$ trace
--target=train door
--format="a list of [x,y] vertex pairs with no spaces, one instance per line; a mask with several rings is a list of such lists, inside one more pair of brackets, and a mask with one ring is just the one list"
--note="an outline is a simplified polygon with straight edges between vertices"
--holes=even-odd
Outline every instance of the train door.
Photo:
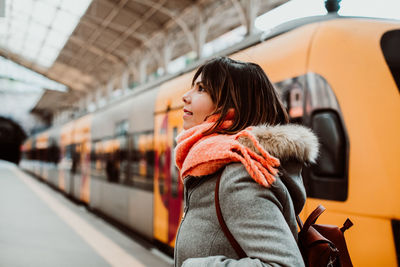
[[128,139],[129,141],[127,134],[123,134],[125,135],[121,135],[118,137],[119,143],[118,157],[119,163],[120,173],[119,178],[119,182],[124,183],[129,180],[130,174],[128,156]]
[[49,142],[48,152],[49,168],[49,179],[51,184],[55,186],[58,186],[59,177],[58,166],[59,161],[60,157],[59,145],[55,138],[53,133],[53,137],[50,137]]
[[[347,233],[349,251],[355,266],[395,266],[400,253],[398,229],[396,223],[400,218],[399,178],[400,170],[398,159],[400,144],[398,136],[400,121],[400,105],[399,90],[396,85],[396,77],[400,44],[399,31],[400,26],[399,22],[353,19],[355,20],[333,20],[320,25],[318,32],[314,36],[313,44],[309,54],[308,68],[324,77],[334,92],[341,107],[341,112],[346,123],[346,133],[350,142],[344,151],[338,150],[330,154],[330,158],[347,158],[346,162],[337,166],[319,163],[317,167],[313,168],[309,187],[315,195],[307,201],[309,206],[314,206],[321,202],[328,209],[321,218],[321,223],[327,222],[340,224],[349,216],[356,226]],[[310,112],[310,121],[316,133],[329,134],[333,126],[342,120],[334,113],[324,114],[315,110]],[[342,137],[333,135],[330,139],[322,140],[321,159],[326,159],[322,155],[331,150],[331,140],[340,141]],[[318,177],[324,173],[331,174],[331,177]],[[326,123],[331,117],[336,123]],[[314,90],[310,83],[310,91]],[[317,84],[316,88],[322,86]]]
[[81,156],[81,148],[79,144],[72,144],[67,148],[70,150],[72,163],[71,164],[70,174],[69,185],[69,194],[73,197],[77,198],[78,194],[79,196],[77,185],[78,185],[77,180],[80,176],[81,170],[81,161],[82,163]]
[[153,131],[146,131],[133,134],[130,139],[130,154],[129,158],[130,172],[129,179],[126,183],[132,185],[137,188],[150,191],[154,191],[154,163],[155,159],[154,146],[154,135]]
[[38,162],[39,166],[39,170],[37,174],[43,179],[47,181],[49,177],[48,172],[49,165],[48,162],[48,153],[49,139],[49,135],[48,131],[43,133],[39,134],[37,138],[36,147],[39,154],[39,160]]
[[175,167],[174,156],[174,149],[176,145],[175,139],[183,127],[183,121],[182,96],[190,87],[192,78],[195,73],[191,72],[164,83],[157,94],[154,117],[154,142],[155,162],[154,185],[154,238],[171,247],[174,247],[175,238],[183,210],[183,185],[179,177],[178,169]]
[[103,143],[104,147],[105,164],[105,168],[107,180],[109,182],[115,183],[119,183],[120,181],[121,164],[120,159],[120,154],[121,146],[120,139],[114,137],[106,140],[105,139]]
[[155,199],[154,208],[155,212],[154,229],[154,234],[156,238],[162,242],[172,246],[174,245],[175,236],[179,223],[180,216],[182,209],[183,186],[179,178],[179,174],[174,162],[174,149],[176,145],[175,139],[181,127],[181,112],[177,110],[161,113],[156,115],[155,122],[155,176],[154,191]]
[[89,203],[90,197],[90,167],[91,139],[91,129],[92,115],[87,115],[77,120],[75,126],[73,138],[73,142],[76,146],[75,149],[78,154],[76,160],[78,160],[78,167],[79,172],[74,176],[74,196],[85,203]]
[[80,144],[81,148],[81,167],[82,165],[81,172],[81,183],[80,198],[83,202],[88,203],[89,203],[90,195],[90,160],[91,144],[90,140],[86,140]]
[[22,161],[20,162],[20,166],[25,169],[27,169],[31,171],[32,157],[32,139],[30,136],[23,144],[21,147],[22,157]]
[[307,192],[307,196],[313,198],[319,198],[340,201],[344,201],[347,199],[348,189],[349,141],[346,133],[346,129],[340,108],[335,96],[331,88],[325,79],[320,75],[312,73],[299,76],[284,80],[275,84],[287,109],[291,122],[302,124],[312,129],[316,134],[319,140],[320,146],[320,153],[316,164],[303,169],[303,177]]
[[72,171],[71,167],[76,167],[72,165],[72,160],[73,156],[71,147],[73,138],[73,122],[69,122],[61,128],[60,147],[60,162],[58,166],[59,177],[58,186],[61,190],[67,193],[71,193],[71,188],[69,187],[71,176]]

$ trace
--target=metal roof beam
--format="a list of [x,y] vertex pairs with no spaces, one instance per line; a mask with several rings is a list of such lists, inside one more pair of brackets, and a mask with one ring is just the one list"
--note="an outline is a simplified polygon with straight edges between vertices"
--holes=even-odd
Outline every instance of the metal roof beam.
[[[193,34],[185,21],[181,19],[179,15],[166,8],[162,6],[158,6],[160,7],[156,7],[158,11],[170,17],[182,30],[185,34],[188,39],[188,41],[190,45],[195,52],[196,49],[196,43],[194,34]],[[145,1],[139,0],[131,0],[139,3],[143,5],[146,5],[150,7],[155,7],[157,3],[154,2],[150,0]]]
[[100,48],[97,47],[91,44],[86,43],[86,41],[79,38],[80,37],[75,36],[71,36],[69,40],[83,48],[99,56],[101,56],[110,61],[114,63],[125,63],[125,60],[122,58],[118,56],[108,53]]
[[[78,50],[78,55],[70,60],[68,65],[72,65],[83,57],[84,53],[88,50],[95,40],[99,37],[102,32],[112,20],[124,6],[127,2],[129,0],[121,0],[117,5],[112,8],[110,12],[107,16],[102,22],[99,28],[93,33],[90,36],[85,42],[85,45],[81,47],[79,51]],[[65,75],[69,75],[67,71],[62,77],[63,78],[67,79],[69,78]]]
[[92,45],[94,41],[98,38],[104,29],[108,26],[118,13],[125,5],[128,1],[129,0],[121,0],[117,5],[112,8],[110,12],[107,16],[102,22],[96,31],[89,36],[88,40],[85,41],[87,45],[87,46],[83,47],[79,50],[78,55],[70,61],[70,65],[81,59],[84,53],[90,45]]
[[[165,0],[161,0],[149,9],[141,18],[141,19],[136,21],[123,32],[121,37],[117,39],[109,46],[109,50],[108,54],[113,52],[118,46],[128,38],[132,36],[142,41],[143,45],[145,45],[151,52],[156,60],[159,61],[161,57],[160,53],[154,48],[154,46],[149,44],[149,38],[142,34],[135,32],[138,28],[146,22],[158,9],[160,7],[167,1]],[[100,60],[93,64],[88,64],[84,71],[89,72],[98,66],[104,60],[101,57]]]
[[[197,33],[191,32],[187,23],[183,21],[182,16],[187,14],[189,12],[193,12],[193,6],[188,7],[184,11],[177,15],[173,12],[162,6],[165,2],[158,2],[159,6],[157,3],[150,1],[144,2],[137,0],[132,0],[144,5],[154,8],[159,11],[168,16],[172,18],[168,24],[167,22],[167,28],[173,25],[178,25],[183,31],[185,35],[188,39],[188,42],[192,49],[198,53],[198,56],[200,56],[206,38],[210,20],[198,27]],[[161,48],[162,52],[158,52],[154,46],[154,39],[161,33],[157,31],[157,33],[143,41],[143,45],[148,48],[151,53],[150,55],[155,59],[158,64],[166,70],[167,66],[171,59],[172,53],[173,48],[175,44],[165,44],[168,42],[164,42],[164,46]],[[144,75],[143,72],[144,67],[141,67],[142,71],[139,71],[141,77],[141,81],[146,80],[142,76]],[[134,31],[131,35],[134,36],[141,38]],[[129,57],[131,62],[134,55],[134,53]],[[102,61],[98,63],[92,66],[98,66]],[[144,65],[148,66],[148,62]],[[163,39],[168,40],[168,37]],[[108,0],[101,0],[106,1]],[[198,6],[195,7],[199,8]]]

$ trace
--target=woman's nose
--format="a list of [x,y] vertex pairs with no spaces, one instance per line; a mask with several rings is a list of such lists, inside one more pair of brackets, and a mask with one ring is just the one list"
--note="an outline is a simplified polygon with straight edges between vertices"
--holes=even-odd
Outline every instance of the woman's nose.
[[182,101],[187,104],[190,100],[189,93],[190,92],[186,92],[182,97]]

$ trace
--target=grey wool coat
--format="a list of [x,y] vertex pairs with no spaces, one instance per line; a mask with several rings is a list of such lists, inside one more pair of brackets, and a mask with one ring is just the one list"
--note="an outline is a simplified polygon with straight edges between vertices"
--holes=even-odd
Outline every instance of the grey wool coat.
[[[199,177],[185,177],[184,182],[184,215],[177,233],[174,256],[175,266],[305,266],[297,244],[297,226],[295,217],[303,208],[306,196],[301,175],[301,170],[304,163],[315,161],[318,153],[318,142],[316,137],[309,129],[298,125],[289,124],[280,126],[263,126],[253,127],[252,132],[263,147],[272,155],[280,159],[281,163],[280,172],[274,183],[267,189],[254,181],[241,163],[233,163],[226,165],[222,172],[219,193],[220,205],[223,217],[229,229],[248,257],[240,259],[225,236],[219,224],[216,213],[214,201],[214,192],[218,173]],[[258,151],[246,137],[241,137],[239,141],[257,153]]]

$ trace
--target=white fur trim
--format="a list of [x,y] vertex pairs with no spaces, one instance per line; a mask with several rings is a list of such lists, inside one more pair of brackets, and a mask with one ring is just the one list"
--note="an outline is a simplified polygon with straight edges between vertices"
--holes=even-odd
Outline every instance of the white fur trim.
[[[301,162],[307,162],[314,163],[318,155],[319,145],[318,140],[314,133],[310,129],[300,125],[294,124],[285,124],[287,125],[267,126],[258,126],[252,127],[251,133],[256,137],[262,147],[273,156],[281,160],[294,159],[298,160]],[[242,136],[237,140],[241,143],[256,152],[259,153],[253,144],[251,140],[244,136]]]

